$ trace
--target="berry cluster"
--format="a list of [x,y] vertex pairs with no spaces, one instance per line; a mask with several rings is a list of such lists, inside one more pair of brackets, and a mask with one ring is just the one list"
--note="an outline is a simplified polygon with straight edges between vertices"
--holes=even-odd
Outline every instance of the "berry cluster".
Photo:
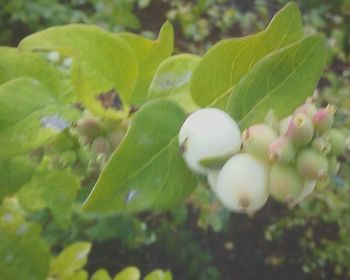
[[75,130],[77,135],[81,143],[89,145],[94,155],[98,157],[103,157],[106,161],[110,156],[111,154],[120,143],[122,140],[125,134],[124,130],[117,126],[113,123],[108,123],[107,121],[103,121],[93,117],[87,113],[82,117],[84,118],[79,119],[75,125]]
[[336,157],[345,150],[345,137],[339,129],[332,128],[334,120],[335,107],[330,105],[324,108],[317,108],[314,103],[308,101],[302,105],[291,115],[279,121],[270,111],[267,115],[264,123],[252,125],[241,133],[237,124],[228,114],[221,110],[213,108],[201,109],[191,114],[184,123],[179,133],[179,143],[184,158],[189,168],[196,173],[207,176],[208,184],[224,206],[231,211],[251,213],[261,208],[266,202],[270,194],[275,199],[290,206],[294,206],[312,193],[318,181],[327,179],[329,175],[337,173],[339,167]]

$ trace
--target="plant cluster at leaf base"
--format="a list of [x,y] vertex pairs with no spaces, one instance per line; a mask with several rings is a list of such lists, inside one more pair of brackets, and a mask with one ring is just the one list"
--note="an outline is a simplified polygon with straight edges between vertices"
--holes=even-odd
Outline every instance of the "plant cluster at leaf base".
[[335,106],[329,105],[324,108],[317,108],[313,102],[309,99],[292,114],[281,120],[274,115],[273,111],[269,111],[265,119],[265,123],[253,124],[240,134],[237,123],[224,112],[218,109],[201,109],[191,114],[184,123],[179,134],[180,149],[187,164],[194,172],[207,176],[208,184],[225,207],[230,211],[252,213],[261,208],[267,201],[269,194],[275,199],[292,207],[299,203],[312,193],[319,181],[323,181],[336,174],[339,168],[339,164],[336,157],[345,151],[345,135],[338,129],[332,128],[334,120]]

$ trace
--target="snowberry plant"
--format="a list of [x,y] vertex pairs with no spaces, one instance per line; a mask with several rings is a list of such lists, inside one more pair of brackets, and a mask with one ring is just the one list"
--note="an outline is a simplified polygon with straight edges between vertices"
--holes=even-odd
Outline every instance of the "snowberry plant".
[[[312,95],[328,60],[328,53],[325,40],[320,34],[304,35],[299,11],[294,1],[279,11],[265,30],[246,37],[226,39],[217,43],[202,57],[191,54],[173,54],[173,30],[169,21],[163,25],[156,41],[129,33],[111,33],[95,26],[75,24],[48,28],[24,38],[16,48],[0,47],[0,200],[10,196],[22,217],[46,208],[59,228],[65,229],[70,224],[73,209],[87,213],[108,213],[170,209],[183,201],[197,186],[199,177],[206,176],[212,189],[224,206],[230,210],[251,213],[261,208],[270,196],[293,206],[311,193],[319,181],[324,180],[337,169],[336,157],[344,149],[344,135],[332,126],[335,110],[332,105],[320,109],[305,99]],[[0,224],[0,274],[0,279],[46,279],[49,272],[50,252],[46,241],[40,238],[40,226],[36,222],[27,224],[18,219],[6,207],[2,205]],[[15,252],[26,252],[13,255],[13,246],[17,246]],[[97,174],[98,180],[91,180]]]
[[336,173],[338,168],[336,156],[340,155],[345,149],[345,137],[339,129],[332,128],[335,110],[333,106],[317,109],[310,99],[306,103],[297,108],[295,112],[283,120],[272,119],[271,110],[265,119],[265,123],[254,124],[245,129],[240,136],[237,123],[223,111],[216,109],[200,109],[190,115],[184,123],[180,131],[179,138],[180,147],[187,165],[195,172],[202,174],[206,174],[208,183],[223,205],[228,209],[233,211],[251,213],[262,207],[267,201],[269,194],[275,199],[292,206],[302,201],[313,192],[318,181],[325,180]]

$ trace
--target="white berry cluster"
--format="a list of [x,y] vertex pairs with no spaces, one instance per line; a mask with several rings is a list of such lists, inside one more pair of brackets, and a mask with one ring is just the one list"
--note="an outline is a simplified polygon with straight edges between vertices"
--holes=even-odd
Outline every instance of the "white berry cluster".
[[292,206],[303,200],[312,193],[318,180],[324,180],[329,174],[336,173],[338,168],[336,157],[342,153],[345,147],[345,137],[338,129],[332,128],[334,118],[335,108],[330,105],[324,108],[317,108],[312,102],[306,102],[291,115],[279,121],[270,114],[265,123],[252,125],[241,133],[238,125],[228,114],[221,110],[214,108],[200,109],[189,115],[179,133],[179,144],[186,163],[191,170],[198,174],[206,176],[210,187],[224,206],[230,211],[251,213],[261,208],[266,202],[270,194],[274,199]]

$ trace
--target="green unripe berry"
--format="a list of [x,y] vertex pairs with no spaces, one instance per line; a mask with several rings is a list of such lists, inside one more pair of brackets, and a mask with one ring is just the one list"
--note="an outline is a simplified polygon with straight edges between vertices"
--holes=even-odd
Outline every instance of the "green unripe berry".
[[314,133],[314,129],[313,125],[311,121],[306,115],[300,113],[293,116],[293,117],[289,124],[288,129],[286,135],[298,146],[304,146],[308,145],[311,141],[313,137]]
[[311,146],[316,150],[323,154],[328,155],[331,150],[331,144],[329,139],[330,138],[324,135],[320,135],[322,136],[315,137],[312,141]]
[[329,138],[331,148],[330,151],[330,155],[337,156],[343,153],[345,149],[346,145],[346,139],[344,134],[338,129],[332,128],[334,129],[330,129],[327,134]]
[[326,179],[329,166],[328,162],[327,157],[314,149],[309,148],[303,150],[299,153],[297,157],[296,162],[297,169],[300,174],[306,178],[311,179]]
[[328,105],[327,107],[318,109],[312,117],[312,121],[316,130],[322,133],[330,129],[332,126],[334,122],[334,115],[336,111],[336,107],[332,105]]
[[292,167],[287,165],[281,164],[274,164],[270,171],[270,195],[278,201],[285,203],[292,204],[295,200],[298,195],[302,192],[303,186],[303,180],[296,170]]
[[272,140],[277,139],[277,133],[270,127],[264,124],[257,124],[252,126],[245,130],[242,134],[243,150],[248,153],[259,159],[266,161],[268,160],[268,147]]
[[295,156],[295,150],[291,142],[288,137],[284,136],[280,136],[277,138],[272,140],[268,147],[268,151],[270,163],[271,162],[289,163],[294,160]]

